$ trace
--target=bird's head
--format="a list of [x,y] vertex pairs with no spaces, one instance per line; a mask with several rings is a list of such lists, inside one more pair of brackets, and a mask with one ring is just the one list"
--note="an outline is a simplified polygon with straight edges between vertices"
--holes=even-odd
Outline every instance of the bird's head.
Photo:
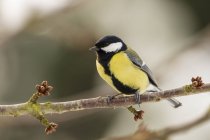
[[97,41],[94,47],[90,48],[91,51],[96,51],[98,53],[116,53],[127,49],[127,47],[125,43],[118,37],[111,35],[107,36],[106,36],[102,38]]

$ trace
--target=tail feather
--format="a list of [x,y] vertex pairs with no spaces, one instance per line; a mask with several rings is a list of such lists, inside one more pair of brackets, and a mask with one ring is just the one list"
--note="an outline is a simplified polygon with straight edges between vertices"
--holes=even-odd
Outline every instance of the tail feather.
[[[178,108],[178,107],[182,106],[182,103],[177,100],[178,99],[173,98],[170,98],[166,100],[169,101],[172,105],[174,108]],[[148,89],[146,90],[149,92],[157,92],[162,90],[160,88],[153,85],[150,85]]]
[[173,98],[170,98],[166,100],[169,101],[172,105],[174,108],[178,108],[178,107],[182,106],[182,103],[177,100],[178,99]]

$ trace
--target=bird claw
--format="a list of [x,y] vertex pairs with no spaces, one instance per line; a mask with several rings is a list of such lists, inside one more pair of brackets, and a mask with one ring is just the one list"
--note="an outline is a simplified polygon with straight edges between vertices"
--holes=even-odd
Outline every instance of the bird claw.
[[111,102],[115,97],[116,96],[108,96],[107,99],[107,103],[110,104]]
[[117,95],[108,96],[107,98],[107,102],[108,104],[111,103],[112,100],[116,97],[121,95],[123,94],[115,94]]

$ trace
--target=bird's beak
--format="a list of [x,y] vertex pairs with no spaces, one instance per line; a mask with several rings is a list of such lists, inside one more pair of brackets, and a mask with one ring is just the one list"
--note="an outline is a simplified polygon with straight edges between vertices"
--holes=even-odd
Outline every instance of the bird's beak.
[[93,52],[100,50],[95,46],[88,49],[91,51],[95,51]]

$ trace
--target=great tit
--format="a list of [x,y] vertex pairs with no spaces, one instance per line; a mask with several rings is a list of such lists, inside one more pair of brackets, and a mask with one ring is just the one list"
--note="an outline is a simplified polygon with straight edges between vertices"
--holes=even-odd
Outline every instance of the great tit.
[[[96,63],[97,70],[99,74],[102,78],[104,80],[113,88],[118,92],[121,93],[129,95],[130,94],[135,94],[139,95],[147,91],[148,92],[152,92],[161,91],[158,87],[157,83],[154,78],[151,71],[147,66],[143,60],[139,57],[137,53],[126,45],[119,37],[111,35],[109,35],[102,38],[97,41],[94,47],[90,48],[91,51],[95,51],[97,56]],[[181,103],[175,99],[170,98],[168,101],[173,104],[173,107],[177,107],[181,106]]]

